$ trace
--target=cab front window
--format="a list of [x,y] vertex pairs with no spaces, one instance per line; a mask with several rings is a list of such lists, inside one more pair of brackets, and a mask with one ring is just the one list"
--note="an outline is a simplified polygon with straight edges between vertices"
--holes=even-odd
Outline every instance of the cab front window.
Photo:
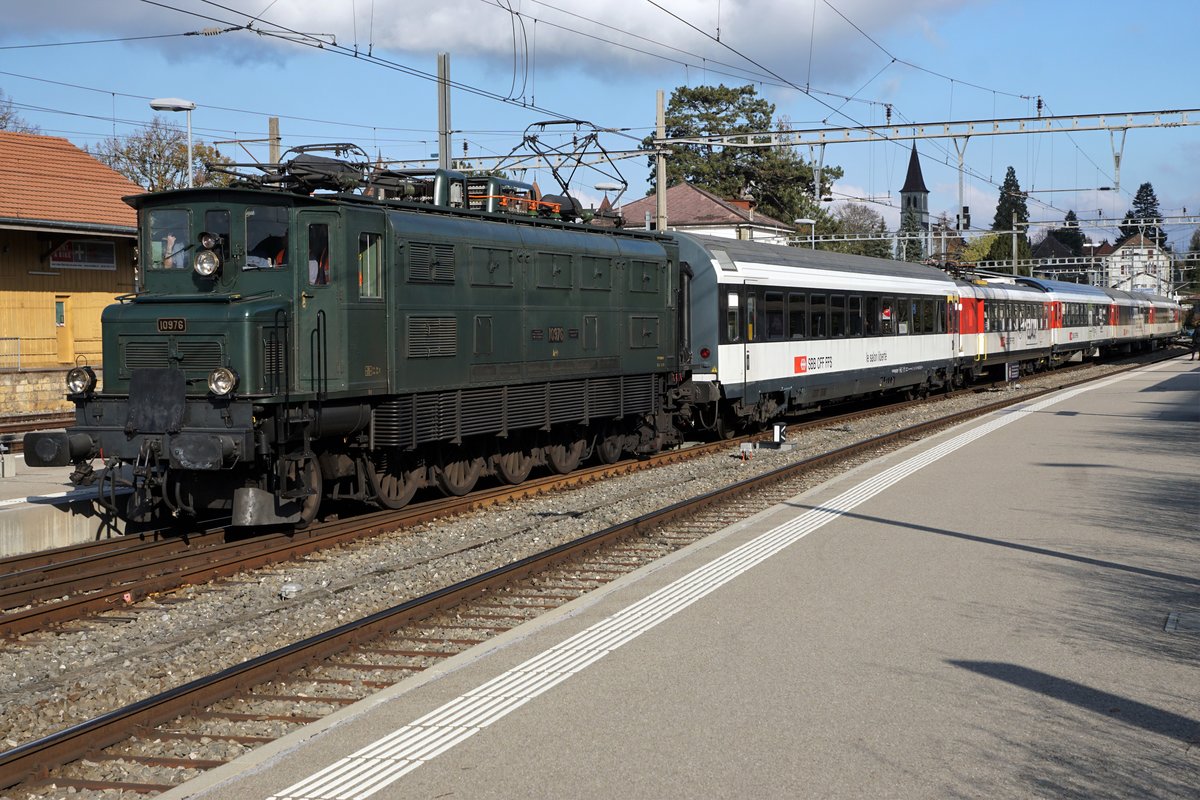
[[279,269],[287,266],[288,240],[288,209],[281,207],[259,206],[246,209],[246,243],[247,251],[245,268],[249,270],[258,269]]
[[192,247],[190,236],[190,213],[184,209],[160,209],[149,212],[149,269],[182,269],[188,266],[188,252]]

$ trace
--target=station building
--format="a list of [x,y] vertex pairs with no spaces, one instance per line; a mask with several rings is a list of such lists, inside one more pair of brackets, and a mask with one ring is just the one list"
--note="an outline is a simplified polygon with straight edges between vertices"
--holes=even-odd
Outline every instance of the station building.
[[99,371],[101,360],[101,310],[118,296],[135,291],[136,212],[120,198],[145,191],[63,138],[0,130],[0,417],[71,409],[65,398],[65,371],[77,363],[87,363]]

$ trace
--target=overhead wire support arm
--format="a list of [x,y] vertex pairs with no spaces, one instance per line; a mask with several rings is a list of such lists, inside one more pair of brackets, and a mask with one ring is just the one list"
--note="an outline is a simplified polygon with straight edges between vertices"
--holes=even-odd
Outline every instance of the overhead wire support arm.
[[692,137],[655,137],[652,141],[656,147],[687,144],[749,148],[885,141],[902,141],[943,138],[962,139],[973,136],[1074,132],[1098,130],[1119,131],[1141,128],[1181,127],[1200,125],[1200,109],[1184,109],[1083,115],[1068,115],[985,120],[948,121],[891,125],[786,130]]

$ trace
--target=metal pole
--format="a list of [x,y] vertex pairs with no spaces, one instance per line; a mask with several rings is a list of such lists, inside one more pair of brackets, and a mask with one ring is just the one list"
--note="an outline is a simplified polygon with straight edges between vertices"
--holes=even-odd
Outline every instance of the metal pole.
[[450,94],[449,77],[449,55],[445,53],[439,53],[437,58],[438,78],[438,164],[440,169],[449,169],[451,156]]
[[1018,262],[1017,214],[1014,209],[1012,216],[1012,248],[1013,272],[1014,278],[1018,273],[1017,260]]
[[[666,197],[667,185],[665,152],[660,151],[656,156],[656,208],[655,229],[659,231],[667,230],[667,206]],[[664,92],[660,88],[657,92],[656,115],[656,134],[660,139],[665,138],[665,105]]]
[[187,127],[187,150],[188,172],[188,187],[192,188],[194,184],[193,151],[193,144],[191,118],[191,109],[186,109]]

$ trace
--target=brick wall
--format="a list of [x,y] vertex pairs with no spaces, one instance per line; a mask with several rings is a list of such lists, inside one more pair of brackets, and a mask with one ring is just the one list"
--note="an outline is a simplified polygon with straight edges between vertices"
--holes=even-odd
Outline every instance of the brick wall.
[[49,368],[42,369],[0,372],[0,418],[12,416],[46,413],[68,413],[74,410],[74,404],[65,399],[66,391],[65,379],[67,368]]

